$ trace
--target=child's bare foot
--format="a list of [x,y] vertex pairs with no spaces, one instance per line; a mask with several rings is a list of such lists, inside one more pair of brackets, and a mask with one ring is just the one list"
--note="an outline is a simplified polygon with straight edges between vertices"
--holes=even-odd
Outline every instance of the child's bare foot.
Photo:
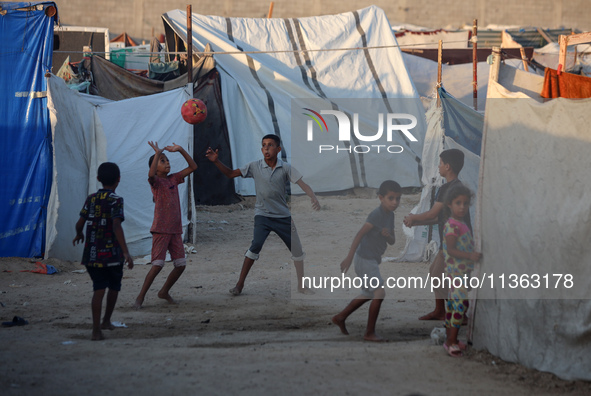
[[339,315],[336,315],[331,319],[333,324],[337,325],[340,329],[342,333],[342,334],[349,335],[345,325],[345,320],[337,316]]
[[441,321],[445,320],[445,313],[441,313],[434,311],[423,316],[419,317],[419,320],[441,320]]
[[135,302],[133,308],[134,306],[134,309],[138,310],[142,308],[142,305],[144,300],[137,298]]
[[305,295],[314,295],[315,293],[314,291],[308,288],[298,288],[298,292]]
[[229,290],[229,291],[232,295],[237,296],[241,294],[242,288],[240,288],[237,286]]
[[114,330],[115,328],[115,327],[111,322],[107,322],[102,324],[101,327],[102,330]]
[[167,293],[165,293],[159,292],[158,295],[159,298],[164,299],[169,303],[172,304],[177,304],[177,302]]
[[374,333],[375,334],[368,334],[364,335],[364,340],[368,341],[377,342],[388,342],[388,340],[381,337]]
[[102,332],[100,329],[97,331],[93,330],[92,336],[91,339],[93,341],[104,340],[104,337]]

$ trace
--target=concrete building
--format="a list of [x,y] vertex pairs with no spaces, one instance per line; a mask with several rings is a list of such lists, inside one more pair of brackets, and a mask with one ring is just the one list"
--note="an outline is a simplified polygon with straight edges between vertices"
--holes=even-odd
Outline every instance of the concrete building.
[[[297,1],[275,0],[272,17],[277,18],[290,18],[342,13],[366,7],[370,5],[377,5],[385,11],[392,25],[406,23],[435,28],[456,28],[472,24],[473,19],[477,19],[479,27],[483,28],[489,24],[504,25],[531,26],[546,28],[556,28],[565,27],[586,31],[591,30],[591,8],[588,0],[396,0],[374,0],[370,1],[334,0],[301,0]],[[163,32],[161,16],[164,12],[176,9],[185,9],[190,3],[194,13],[232,17],[266,17],[271,3],[267,0],[227,0],[194,2],[173,0],[57,0],[61,24],[82,26],[107,27],[112,34],[126,33],[139,40],[149,40],[153,34],[157,35]]]

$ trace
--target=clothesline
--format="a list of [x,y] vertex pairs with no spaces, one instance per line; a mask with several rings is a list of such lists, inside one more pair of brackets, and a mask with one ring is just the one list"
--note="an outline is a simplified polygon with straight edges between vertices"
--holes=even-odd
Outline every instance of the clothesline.
[[[416,43],[418,44],[398,45],[368,46],[362,47],[333,48],[329,49],[308,49],[286,50],[254,51],[223,51],[219,52],[211,51],[207,52],[203,51],[193,51],[193,53],[207,56],[212,55],[228,55],[251,54],[291,53],[318,52],[352,51],[357,50],[381,49],[394,48],[399,48],[403,49],[408,47],[412,47],[429,45],[433,45],[435,43]],[[184,52],[148,52],[134,53],[133,56],[150,55],[183,55],[187,53],[186,51]],[[113,51],[107,52],[83,51],[54,51],[54,53],[81,53],[104,54],[113,54]],[[458,41],[452,41],[444,42],[444,44],[459,43],[463,43],[467,40],[460,40]],[[126,48],[116,49],[115,55],[119,50],[122,54]]]

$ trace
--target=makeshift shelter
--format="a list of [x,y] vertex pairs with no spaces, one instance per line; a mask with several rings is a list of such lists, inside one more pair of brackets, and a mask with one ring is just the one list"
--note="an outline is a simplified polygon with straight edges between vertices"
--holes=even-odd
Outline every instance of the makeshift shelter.
[[[591,44],[578,44],[580,45],[569,46],[567,50],[566,64],[563,70],[571,72],[580,72],[587,76],[591,75]],[[533,59],[542,66],[553,69],[557,69],[559,61],[559,55],[560,45],[557,43],[549,43],[549,44],[539,49],[535,49]]]
[[[591,121],[591,100],[556,99],[543,103],[520,92],[517,86],[527,80],[529,86],[543,85],[543,78],[529,74],[520,76],[521,83],[513,82],[514,88],[508,89],[504,82],[511,79],[501,67],[499,71],[491,71],[483,139],[480,198],[478,204],[481,220],[481,250],[483,254],[478,276],[492,274],[497,282],[494,288],[486,287],[476,290],[477,304],[475,310],[473,340],[475,348],[484,348],[503,359],[543,371],[551,372],[564,379],[591,380],[589,366],[591,323],[591,303],[589,292],[591,288],[591,248],[587,240],[591,230],[590,190],[586,187],[591,183],[589,172],[591,143],[587,128]],[[507,277],[515,273],[521,282],[515,287],[500,286],[500,275]],[[540,276],[541,284],[535,288],[534,275]],[[544,275],[552,279],[547,284]]]
[[[452,65],[442,64],[442,80],[445,86],[445,89],[449,94],[469,107],[473,106],[473,64],[462,64]],[[410,76],[419,94],[423,98],[433,98],[436,92],[437,78],[437,70],[438,66],[437,62],[418,56],[403,53],[403,58],[408,68]],[[478,79],[477,93],[478,95],[478,110],[484,110],[486,102],[486,95],[488,80],[488,74],[490,66],[485,62],[479,62],[477,67]]]
[[46,211],[50,191],[52,162],[51,149],[52,144],[46,96],[47,89],[46,80],[43,75],[52,68],[53,28],[58,16],[55,2],[2,2],[0,6],[0,70],[4,71],[0,82],[0,146],[1,150],[0,163],[4,172],[0,188],[0,256],[15,256],[30,257],[41,256],[44,250]]
[[[458,148],[465,154],[464,166],[459,175],[459,179],[476,194],[478,186],[478,173],[480,165],[480,148],[483,124],[483,115],[462,103],[452,96],[444,88],[438,88],[441,106],[434,99],[427,111],[428,128],[422,153],[423,173],[422,181],[423,187],[419,203],[412,209],[411,213],[421,213],[429,210],[434,203],[436,191],[445,181],[438,172],[439,155],[444,149]],[[436,226],[418,226],[410,228],[403,226],[403,230],[407,238],[404,250],[400,256],[394,260],[399,261],[420,261],[429,259],[438,249],[441,243]],[[471,218],[474,219],[475,209],[471,207]]]
[[[193,146],[194,158],[199,167],[193,187],[193,193],[197,204],[208,205],[222,205],[236,203],[240,200],[235,191],[233,181],[227,178],[217,170],[213,164],[203,156],[209,146],[220,148],[220,160],[228,165],[232,163],[230,144],[224,110],[219,75],[212,56],[203,56],[198,59],[194,57],[194,62],[192,71],[193,91],[193,97],[201,99],[208,107],[208,115],[205,122],[193,126],[194,148]],[[95,56],[91,58],[89,67],[93,75],[93,83],[90,88],[92,94],[104,97],[113,100],[121,100],[168,91],[185,85],[188,78],[186,73],[175,79],[163,82],[138,76],[100,57]],[[205,50],[210,52],[210,47],[206,46]],[[180,106],[177,113],[180,114]]]
[[101,53],[108,59],[110,55],[109,38],[109,29],[102,27],[70,26],[59,25],[54,27],[53,63],[55,69],[50,71],[55,74],[68,58],[70,62],[79,62],[82,58],[81,53],[85,50]]
[[123,48],[124,47],[130,47],[139,46],[140,44],[135,41],[132,37],[127,34],[127,32],[123,32],[114,38],[110,40],[110,43],[121,43]]
[[[396,180],[404,186],[418,186],[420,182],[420,158],[425,129],[422,106],[403,61],[394,36],[384,12],[376,6],[338,15],[303,18],[279,19],[227,18],[192,14],[192,43],[195,51],[203,51],[207,43],[211,44],[220,77],[224,111],[227,124],[233,168],[260,158],[260,140],[265,134],[274,133],[282,138],[282,158],[292,162],[304,149],[299,146],[292,146],[292,99],[322,99],[328,109],[333,108],[330,98],[338,98],[382,101],[383,108],[388,110],[388,98],[402,98],[407,101],[401,111],[417,115],[417,124],[414,129],[418,142],[402,142],[403,153],[384,157],[384,162],[365,167],[366,154],[360,153],[342,155],[333,162],[315,163],[303,161],[299,169],[308,183],[318,192],[343,190],[358,186],[379,187],[377,181],[392,178],[391,169],[396,168]],[[179,10],[164,13],[168,43],[173,33],[186,41],[186,12]],[[252,180],[236,178],[236,191],[243,195],[254,195],[254,185]],[[356,113],[354,108],[338,108],[350,114]],[[335,168],[340,172],[338,180],[333,177]],[[377,119],[370,126],[377,130]],[[296,185],[293,192],[301,192]]]
[[[182,119],[180,112],[170,112],[171,108],[179,108],[192,95],[184,87],[157,94],[119,101],[113,101],[90,95],[82,95],[68,88],[60,78],[53,76],[49,78],[49,104],[54,144],[54,154],[53,181],[48,208],[46,256],[69,260],[80,260],[83,246],[72,246],[72,228],[79,217],[79,212],[88,194],[96,192],[100,186],[96,178],[98,166],[105,161],[116,162],[121,170],[121,180],[116,192],[124,198],[125,220],[122,224],[131,255],[143,255],[149,253],[151,245],[150,227],[152,223],[154,206],[149,185],[147,181],[148,159],[154,152],[146,140],[153,140],[165,144],[177,143],[192,153],[192,127]],[[184,228],[189,224],[189,208],[195,204],[188,201],[188,182],[179,185]],[[180,155],[169,154],[172,170],[185,169],[186,163]]]
[[538,48],[542,47],[549,42],[557,42],[559,35],[571,34],[572,29],[544,29],[532,27],[524,28],[519,28],[511,27],[505,29],[496,25],[489,25],[490,27],[478,30],[478,48],[485,48],[502,47],[503,43],[508,44],[507,39],[511,40],[511,46],[515,45],[525,47],[533,47]]

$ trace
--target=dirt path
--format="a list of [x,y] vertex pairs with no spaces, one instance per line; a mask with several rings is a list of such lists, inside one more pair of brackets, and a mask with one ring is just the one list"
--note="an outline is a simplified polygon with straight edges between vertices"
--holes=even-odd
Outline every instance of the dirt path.
[[[391,341],[385,344],[375,344],[362,341],[368,307],[361,308],[348,321],[350,336],[342,335],[329,319],[357,294],[355,290],[340,290],[337,294],[318,289],[314,297],[295,294],[295,275],[289,253],[276,236],[271,236],[247,280],[243,295],[234,298],[227,292],[237,280],[244,251],[248,248],[252,235],[252,199],[240,205],[199,209],[197,253],[189,255],[189,266],[171,293],[181,304],[170,305],[156,297],[157,288],[165,281],[162,274],[156,281],[140,311],[131,308],[150,265],[139,265],[124,274],[123,286],[113,318],[128,327],[105,332],[106,341],[91,342],[90,302],[92,285],[88,275],[70,272],[83,268],[77,264],[51,259],[45,261],[61,270],[58,274],[49,276],[18,271],[34,268],[29,259],[0,258],[0,320],[9,322],[15,314],[26,318],[30,324],[20,327],[0,328],[0,386],[3,395],[158,394],[356,394],[367,393],[390,395],[516,395],[591,394],[589,383],[562,381],[553,376],[501,361],[485,352],[470,350],[464,359],[452,359],[430,340],[430,332],[439,322],[421,322],[416,318],[431,309],[432,301],[428,291],[411,294],[388,290],[378,324],[378,332]],[[322,211],[312,212],[307,197],[295,197],[291,207],[307,255],[306,268],[308,275],[339,275],[338,266],[358,229],[379,201],[366,191],[357,191],[355,195],[321,198]],[[383,276],[426,275],[428,263],[383,263]],[[386,252],[386,256],[398,256],[404,243],[400,227],[403,215],[409,212],[418,199],[418,195],[407,195],[397,212],[396,228],[399,241]],[[172,265],[168,262],[163,273],[168,274]]]

